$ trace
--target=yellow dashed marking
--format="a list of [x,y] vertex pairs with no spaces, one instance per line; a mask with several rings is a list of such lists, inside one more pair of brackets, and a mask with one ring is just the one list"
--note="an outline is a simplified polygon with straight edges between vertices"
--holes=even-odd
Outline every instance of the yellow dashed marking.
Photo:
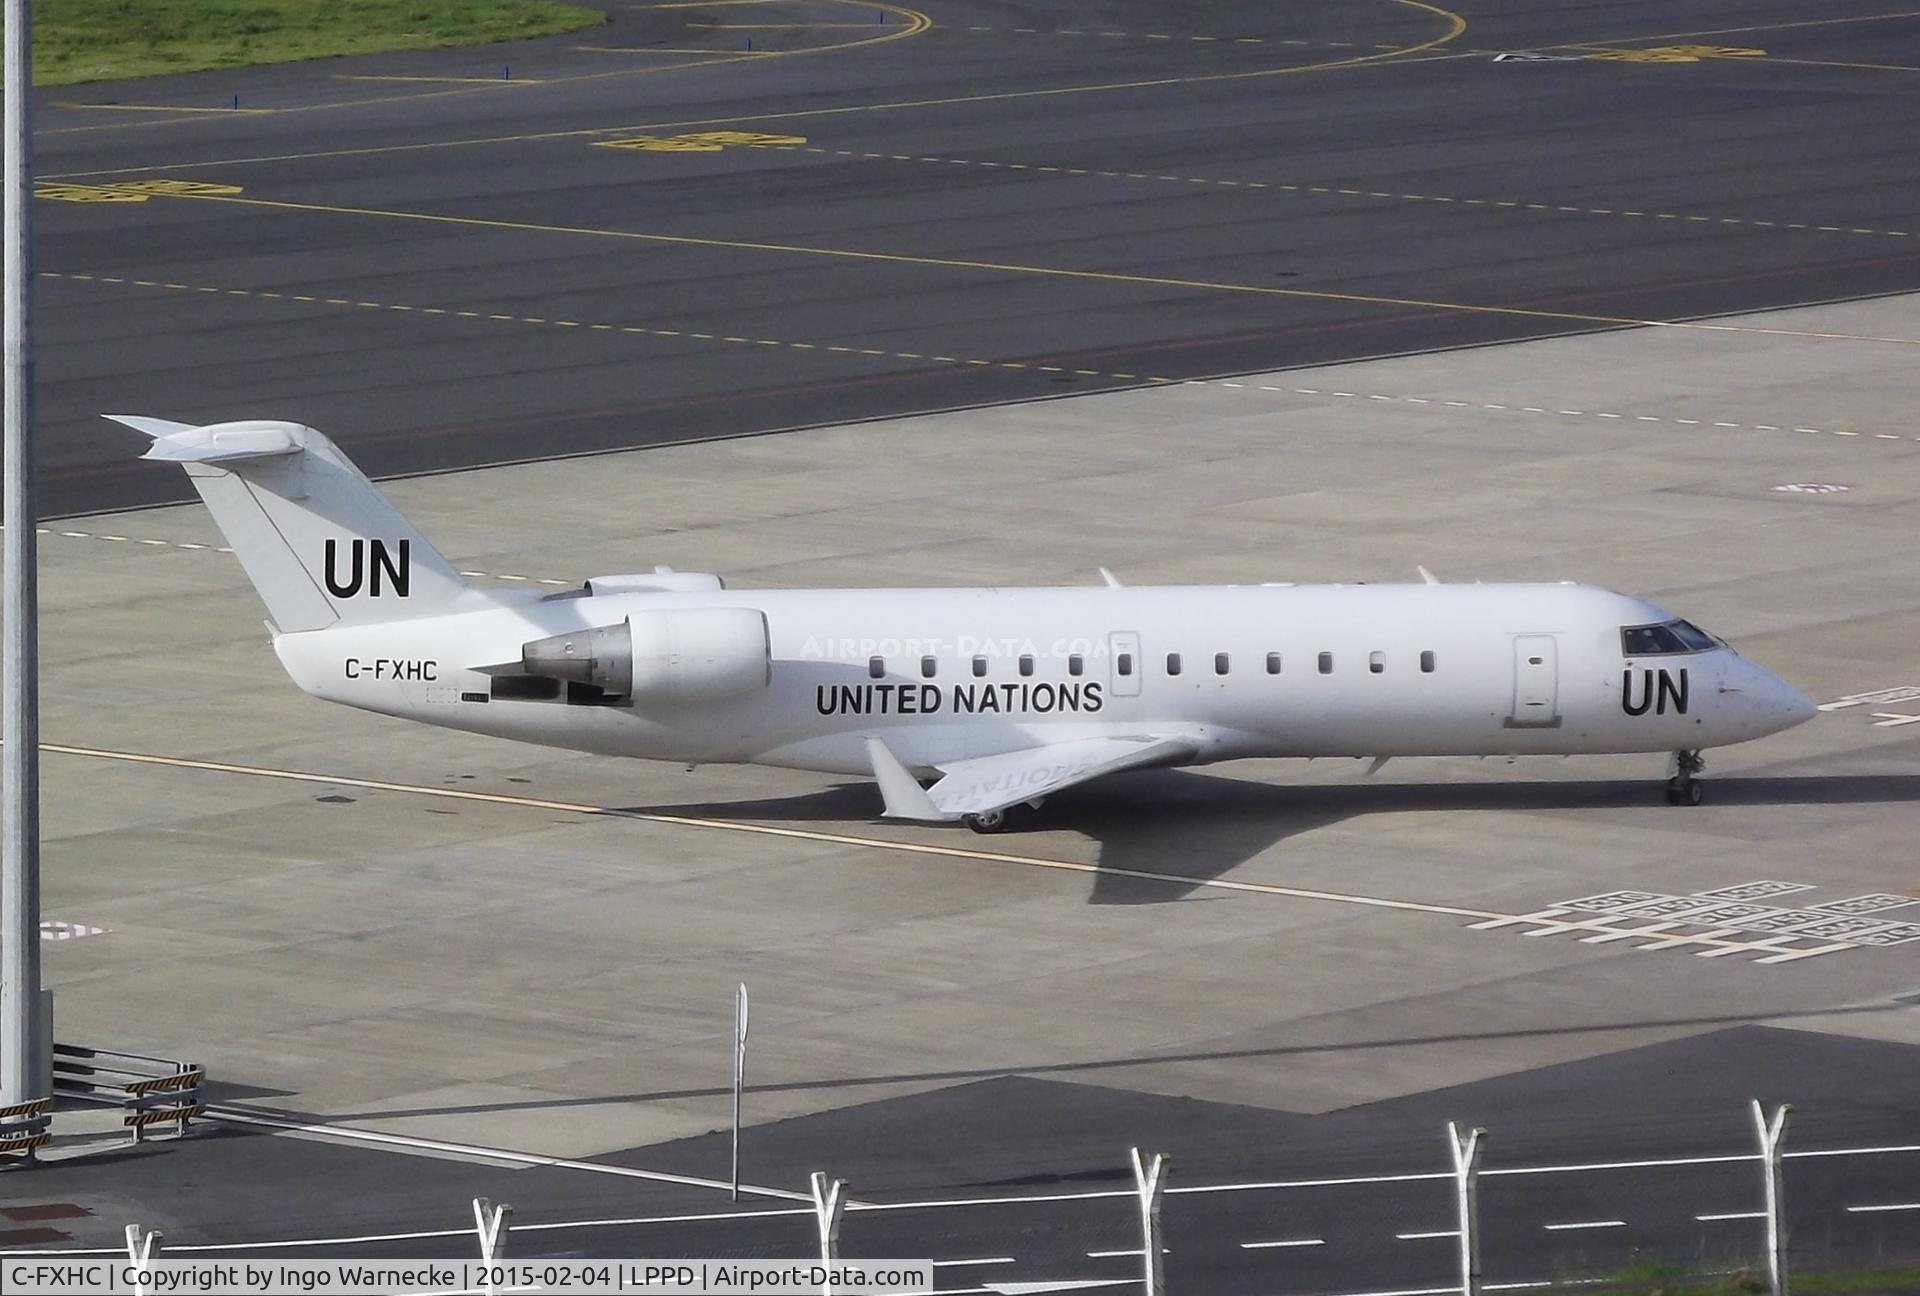
[[[1650,215],[1645,210],[1543,203],[1518,200],[1382,191],[1320,185],[1307,185],[1065,167],[1051,165],[927,155],[880,154],[861,151],[774,144],[763,146],[842,157],[965,166],[1056,175],[1086,176],[1243,189],[1276,189],[1281,191],[1377,200],[1474,206],[1620,218],[1643,219]],[[1788,229],[1882,237],[1912,237],[1914,232],[1902,229],[1816,225],[1752,218],[1652,212],[1653,218],[1769,229]]]
[[[1125,39],[1157,41],[1182,40],[1193,43],[1213,43],[1249,45],[1281,45],[1298,48],[1313,47],[1335,49],[1355,49],[1354,43],[1341,41],[1313,41],[1296,38],[1263,37],[1204,34],[1143,33],[1111,30],[1011,28],[987,26],[968,26],[962,30],[982,34],[1027,35],[1047,37]],[[1398,49],[1395,45],[1381,43],[1370,46],[1377,49]]]
[[[246,290],[42,271],[39,278],[79,282],[101,282],[190,292],[266,298],[358,308],[366,307],[544,327],[580,328],[660,338],[686,337],[706,341],[918,361],[1080,376],[1127,383],[1176,384],[1313,397],[1324,396],[1417,406],[1439,404],[1446,407],[1559,418],[1587,418],[1692,427],[1708,422],[1702,419],[1454,400],[1437,401],[1427,397],[1263,385],[1255,387],[1234,380],[1198,380],[1112,371],[970,357],[730,335],[505,314],[484,314],[470,310],[318,297],[261,290]],[[1845,437],[1860,440],[1920,443],[1920,435],[1868,433],[1853,429],[1783,426],[1712,420],[1712,428],[1772,433],[1788,430],[1804,435]],[[79,532],[58,532],[67,536],[125,542],[128,537]],[[504,579],[534,579],[529,577],[500,576]]]

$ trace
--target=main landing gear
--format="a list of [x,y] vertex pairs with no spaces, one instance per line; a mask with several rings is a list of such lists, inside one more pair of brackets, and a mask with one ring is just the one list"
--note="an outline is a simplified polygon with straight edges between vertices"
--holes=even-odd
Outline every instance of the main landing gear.
[[1033,816],[1045,799],[1040,798],[1031,801],[981,813],[963,816],[963,822],[976,833],[987,834],[997,834],[1022,825]]
[[1682,750],[1674,754],[1674,772],[1667,782],[1665,792],[1668,804],[1678,806],[1700,806],[1704,799],[1704,785],[1698,776],[1704,770],[1704,760],[1698,750]]

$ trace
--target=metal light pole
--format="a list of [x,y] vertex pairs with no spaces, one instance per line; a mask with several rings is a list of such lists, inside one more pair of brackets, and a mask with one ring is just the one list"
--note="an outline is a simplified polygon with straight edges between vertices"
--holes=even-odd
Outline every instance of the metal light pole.
[[5,0],[4,103],[4,446],[3,553],[0,557],[0,580],[4,585],[0,655],[4,718],[0,731],[0,944],[0,1106],[44,1097],[48,1060],[42,1057],[39,946],[39,816],[37,550],[32,411],[33,366],[31,346],[31,44],[28,0]]
[[742,1105],[748,1032],[749,1001],[746,983],[740,983],[737,988],[734,1007],[733,1058],[732,1152],[731,1165],[731,1200],[738,1201],[740,1175],[740,1143],[742,1116]]

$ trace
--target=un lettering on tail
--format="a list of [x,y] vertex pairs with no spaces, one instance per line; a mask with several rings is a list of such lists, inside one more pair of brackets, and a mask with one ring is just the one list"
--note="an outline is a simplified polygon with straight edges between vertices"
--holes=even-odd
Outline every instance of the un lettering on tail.
[[324,570],[327,589],[337,599],[353,598],[365,589],[368,597],[378,598],[389,592],[399,598],[408,598],[411,582],[411,540],[399,539],[391,550],[384,540],[354,538],[346,543],[350,556],[347,575],[342,580],[339,556],[341,541],[330,538],[325,541]]

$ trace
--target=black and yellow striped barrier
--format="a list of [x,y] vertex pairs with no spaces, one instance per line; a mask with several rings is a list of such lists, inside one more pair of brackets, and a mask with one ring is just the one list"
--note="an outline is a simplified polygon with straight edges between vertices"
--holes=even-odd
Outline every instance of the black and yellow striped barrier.
[[206,1110],[205,1104],[194,1103],[189,1105],[176,1107],[160,1107],[129,1113],[123,1117],[123,1125],[137,1129],[143,1129],[148,1126],[174,1121],[181,1121],[184,1132],[185,1121],[203,1115]]
[[41,1098],[0,1107],[0,1155],[24,1155],[30,1159],[37,1148],[44,1146],[52,1139],[46,1130],[51,1118],[52,1098]]

